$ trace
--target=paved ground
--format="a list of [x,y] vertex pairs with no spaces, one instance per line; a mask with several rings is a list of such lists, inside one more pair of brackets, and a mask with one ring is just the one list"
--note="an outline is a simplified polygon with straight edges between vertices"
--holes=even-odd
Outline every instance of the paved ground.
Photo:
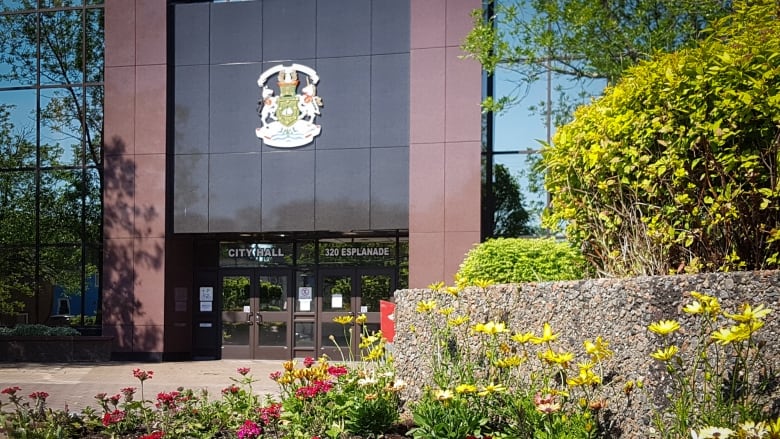
[[[220,398],[222,389],[232,384],[230,377],[241,378],[236,370],[240,367],[247,367],[251,369],[250,375],[258,381],[253,384],[254,391],[260,395],[271,394],[278,395],[278,385],[268,378],[269,373],[283,369],[280,361],[260,360],[217,360],[208,361],[145,363],[116,362],[98,363],[41,364],[37,363],[0,363],[0,390],[13,386],[21,386],[20,394],[26,396],[33,392],[42,391],[48,392],[47,406],[57,409],[63,409],[67,405],[70,411],[79,411],[88,405],[98,409],[94,397],[97,393],[115,394],[125,387],[139,387],[139,382],[133,375],[132,371],[136,368],[153,371],[153,378],[144,382],[144,398],[153,400],[158,392],[169,392],[181,387],[197,390],[204,388],[216,399]],[[7,395],[0,395],[0,401],[7,403]]]

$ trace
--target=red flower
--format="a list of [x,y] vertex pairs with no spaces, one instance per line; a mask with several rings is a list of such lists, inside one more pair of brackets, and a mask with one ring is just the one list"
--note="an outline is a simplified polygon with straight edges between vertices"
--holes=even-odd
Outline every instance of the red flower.
[[247,375],[250,371],[250,368],[248,367],[240,367],[236,369],[238,373],[243,376]]
[[274,381],[278,381],[281,377],[282,376],[282,372],[280,371],[276,371],[269,374],[269,378]]
[[0,393],[5,394],[7,394],[13,396],[16,392],[21,390],[21,388],[17,386],[12,386],[14,387],[9,387],[2,390]]
[[108,398],[111,404],[116,405],[120,402],[121,396],[120,394],[116,394]]
[[46,399],[49,395],[47,392],[41,391],[37,391],[39,392],[34,392],[29,395],[29,398],[34,399],[40,399],[45,401]]
[[334,377],[338,377],[344,375],[348,373],[348,370],[346,366],[332,366],[328,368],[328,373]]
[[142,436],[138,439],[160,439],[164,437],[165,433],[162,431],[156,431],[152,433],[147,435]]
[[179,399],[180,393],[176,391],[173,391],[169,393],[162,392],[158,393],[157,397],[158,403],[155,405],[159,408],[163,407],[168,409],[172,409],[176,407],[176,404]]
[[235,385],[230,385],[232,386],[222,389],[222,394],[225,395],[232,394],[236,394],[238,393],[240,389],[239,387]]
[[315,362],[315,360],[311,357],[306,357],[303,363],[306,368],[308,368],[312,366]]
[[125,417],[125,412],[119,410],[115,410],[112,412],[104,414],[102,421],[103,425],[107,427],[111,425],[122,421]]
[[133,370],[133,376],[138,379],[142,382],[153,377],[153,373],[155,373],[151,370],[147,371],[142,371],[141,369],[137,368]]
[[257,410],[264,425],[268,425],[270,423],[274,420],[278,420],[280,417],[282,408],[281,403],[273,403],[268,406],[257,409]]

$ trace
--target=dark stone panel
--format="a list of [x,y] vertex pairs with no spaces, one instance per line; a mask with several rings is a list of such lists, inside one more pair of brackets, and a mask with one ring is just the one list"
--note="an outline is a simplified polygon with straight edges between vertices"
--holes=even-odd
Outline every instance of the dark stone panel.
[[210,41],[211,45],[210,56],[211,64],[238,62],[260,62],[262,58],[262,2],[239,2],[237,3],[215,3],[211,5]]
[[179,4],[174,7],[174,61],[175,65],[207,64],[209,60],[209,3],[197,3],[193,4]]
[[372,29],[371,36],[372,54],[380,54],[409,52],[410,48],[410,0],[372,0]]
[[174,207],[173,216],[175,233],[208,233],[208,155],[202,154],[194,154],[192,155],[176,155],[174,159]]
[[324,58],[317,61],[317,70],[321,79],[317,94],[323,98],[323,106],[319,119],[322,131],[316,142],[317,149],[334,148],[361,148],[368,147],[370,143],[370,75],[370,57]]
[[260,126],[260,119],[257,112],[260,95],[260,89],[257,84],[257,80],[262,72],[263,66],[259,62],[250,64],[220,65],[211,67],[210,86],[210,118],[209,147],[211,153],[242,152],[258,152],[261,144],[255,133],[255,129]]
[[265,61],[285,61],[293,59],[314,58],[316,43],[315,39],[316,31],[316,4],[310,0],[264,0],[263,5],[263,21],[262,30],[263,56]]
[[317,57],[332,57],[366,55],[370,54],[371,48],[371,2],[364,0],[340,0],[336,3],[330,0],[318,1],[317,16]]
[[176,154],[208,153],[209,127],[209,67],[205,65],[175,67],[174,108],[174,150]]
[[316,172],[315,176],[316,190],[315,217],[315,230],[333,230],[338,231],[365,230],[369,229],[370,187],[370,149],[355,150],[350,148],[340,150],[317,150],[316,155]]
[[209,159],[209,232],[256,232],[261,230],[261,198],[260,194],[261,168],[261,153],[229,154],[210,154]]
[[279,150],[272,152],[264,152],[262,160],[262,219],[263,231],[305,231],[314,230],[314,207],[315,187],[314,183],[315,159],[315,153],[314,149],[304,150]]
[[407,229],[409,223],[408,219],[409,183],[409,150],[406,146],[396,148],[376,148],[371,150],[371,186],[370,229]]
[[409,146],[409,55],[407,54],[378,55],[372,56],[371,77],[371,146]]

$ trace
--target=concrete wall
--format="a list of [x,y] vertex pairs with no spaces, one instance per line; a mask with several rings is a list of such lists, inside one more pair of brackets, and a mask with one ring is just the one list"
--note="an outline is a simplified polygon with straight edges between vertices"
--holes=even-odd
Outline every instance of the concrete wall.
[[[433,354],[432,329],[427,316],[416,311],[417,304],[423,300],[437,300],[437,308],[454,307],[453,316],[466,314],[470,319],[469,325],[498,320],[506,322],[513,332],[533,331],[539,335],[544,323],[549,322],[555,332],[560,332],[558,348],[574,351],[582,362],[584,358],[583,341],[601,336],[609,342],[615,355],[605,363],[605,372],[609,377],[603,391],[608,398],[608,410],[614,414],[615,431],[621,431],[624,437],[644,437],[649,432],[651,404],[663,404],[668,382],[663,364],[648,355],[660,347],[658,337],[646,329],[649,324],[658,320],[677,319],[682,325],[681,333],[689,335],[678,340],[691,340],[694,333],[693,319],[680,311],[691,299],[690,290],[718,297],[724,310],[739,314],[742,303],[763,304],[774,310],[766,319],[766,325],[758,333],[766,343],[763,348],[768,362],[764,371],[780,371],[780,271],[765,271],[618,279],[600,279],[566,282],[492,286],[484,290],[472,286],[456,296],[422,289],[396,291],[396,331],[394,349],[399,377],[410,384],[409,398],[416,398],[424,385],[431,383],[430,376]],[[623,393],[623,386],[627,380],[643,380],[649,393],[635,392],[628,399]],[[774,410],[779,410],[780,392],[775,386],[773,394],[763,395]],[[690,344],[679,344],[682,356],[691,351]],[[477,338],[467,338],[473,344]]]

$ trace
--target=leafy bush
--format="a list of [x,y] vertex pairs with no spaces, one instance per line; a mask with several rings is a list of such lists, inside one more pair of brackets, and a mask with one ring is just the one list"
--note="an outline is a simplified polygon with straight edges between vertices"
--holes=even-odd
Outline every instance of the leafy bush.
[[456,275],[458,286],[474,285],[480,282],[507,283],[582,279],[586,272],[584,259],[578,251],[565,242],[559,242],[551,238],[499,238],[485,241],[468,252]]
[[70,327],[55,327],[38,324],[20,324],[12,328],[0,328],[0,336],[76,336],[81,335],[79,331]]
[[543,163],[552,207],[543,220],[546,227],[565,225],[568,238],[580,246],[587,260],[602,274],[622,276],[722,270],[752,270],[778,267],[780,251],[780,161],[780,28],[777,24],[778,6],[771,0],[751,2],[735,1],[733,15],[714,23],[710,36],[697,47],[659,56],[628,71],[618,83],[606,90],[603,97],[576,110],[574,121],[558,129],[552,145],[543,148]]

